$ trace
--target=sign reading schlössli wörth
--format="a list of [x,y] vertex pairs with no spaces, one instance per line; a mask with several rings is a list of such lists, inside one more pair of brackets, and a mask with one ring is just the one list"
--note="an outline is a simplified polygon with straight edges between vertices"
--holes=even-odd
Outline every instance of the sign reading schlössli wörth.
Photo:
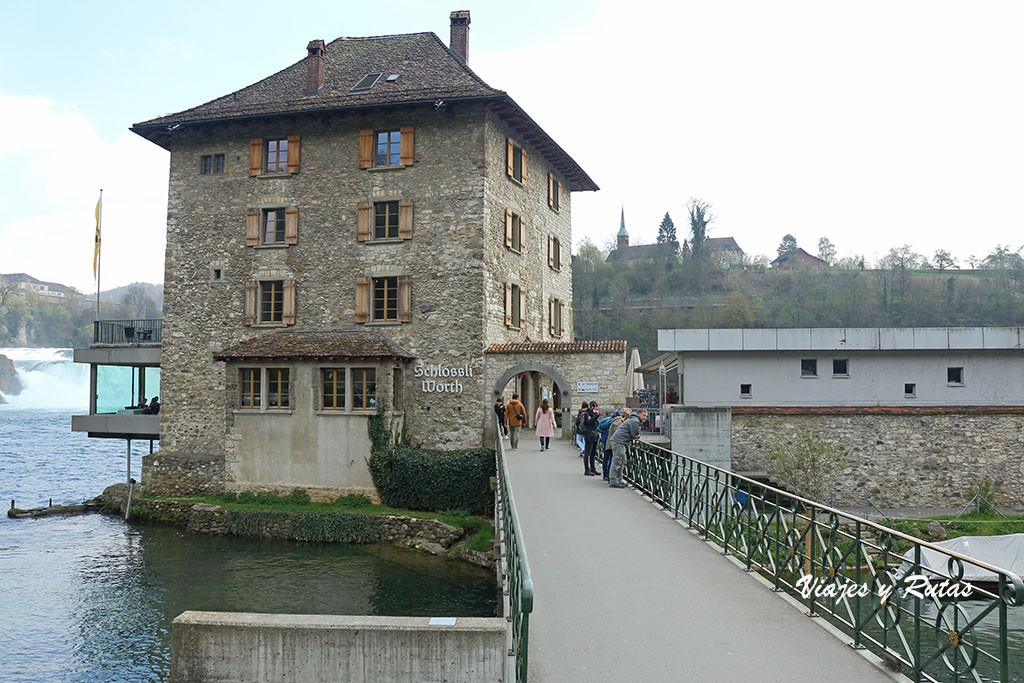
[[464,388],[459,378],[466,378],[473,377],[473,371],[469,364],[459,367],[437,364],[419,365],[414,367],[414,377],[421,379],[422,392],[437,393],[462,393]]

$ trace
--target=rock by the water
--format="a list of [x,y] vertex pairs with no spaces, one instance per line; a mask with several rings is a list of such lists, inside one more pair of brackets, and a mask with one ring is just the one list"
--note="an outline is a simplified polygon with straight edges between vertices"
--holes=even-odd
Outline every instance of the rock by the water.
[[[11,395],[18,395],[22,390],[22,386],[18,378],[13,362],[4,355],[0,355],[0,393]],[[0,396],[0,404],[6,402]]]

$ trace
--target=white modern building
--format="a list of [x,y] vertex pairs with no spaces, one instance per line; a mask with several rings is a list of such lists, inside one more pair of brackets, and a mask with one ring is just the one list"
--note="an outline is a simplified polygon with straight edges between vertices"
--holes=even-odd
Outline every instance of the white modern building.
[[965,504],[965,492],[985,479],[1003,491],[1005,506],[1024,506],[1024,328],[933,328],[659,329],[660,358],[652,360],[678,372],[680,404],[667,408],[671,449],[743,474],[765,475],[764,447],[773,434],[791,436],[801,427],[846,447],[849,463],[836,488],[837,492],[871,496],[878,504],[894,506],[955,506]]
[[674,353],[679,372],[681,404],[689,406],[984,406],[1024,405],[1024,328],[818,328],[774,329],[693,329],[659,330],[659,351]]

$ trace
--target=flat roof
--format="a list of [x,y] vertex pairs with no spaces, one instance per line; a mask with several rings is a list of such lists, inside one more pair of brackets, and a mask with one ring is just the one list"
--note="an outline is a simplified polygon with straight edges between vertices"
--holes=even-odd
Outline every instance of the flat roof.
[[712,352],[721,351],[882,350],[962,350],[1021,349],[1024,338],[1024,327],[974,327],[860,328],[841,328],[692,329],[663,329],[658,331],[658,351]]

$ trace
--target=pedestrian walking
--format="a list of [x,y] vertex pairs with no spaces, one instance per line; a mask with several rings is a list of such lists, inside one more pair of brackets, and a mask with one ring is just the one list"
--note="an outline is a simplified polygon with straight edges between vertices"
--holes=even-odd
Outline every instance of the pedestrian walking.
[[506,406],[506,414],[507,424],[509,429],[510,443],[511,450],[517,450],[519,441],[520,431],[527,423],[525,408],[523,404],[519,399],[519,393],[514,393],[511,399]]
[[632,415],[619,426],[609,439],[612,446],[613,455],[609,474],[610,488],[625,488],[626,485],[623,480],[623,469],[625,461],[627,446],[635,440],[640,438],[641,424],[647,420],[648,414],[647,409],[639,409],[636,414]]
[[582,420],[585,413],[588,409],[589,405],[587,401],[582,401],[581,406],[573,423],[574,439],[580,452],[580,457],[584,457],[585,445],[582,428]]
[[553,409],[550,408],[548,399],[543,399],[536,412],[535,419],[535,423],[536,433],[540,440],[540,451],[548,450],[550,445],[550,439],[554,434],[556,423]]
[[497,416],[499,424],[503,434],[503,438],[508,438],[508,428],[506,422],[506,409],[503,398],[499,396],[494,406],[494,411]]

